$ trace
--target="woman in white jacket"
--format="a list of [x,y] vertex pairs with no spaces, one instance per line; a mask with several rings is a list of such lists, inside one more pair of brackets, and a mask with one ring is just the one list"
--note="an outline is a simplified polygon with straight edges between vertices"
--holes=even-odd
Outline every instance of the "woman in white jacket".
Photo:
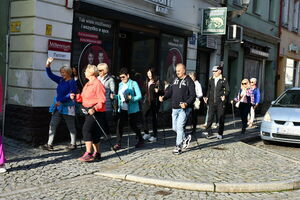
[[200,107],[200,99],[203,95],[202,89],[201,85],[197,79],[197,75],[196,72],[193,72],[189,73],[190,78],[191,77],[195,84],[196,100],[195,98],[194,106],[192,110],[192,126],[193,124],[192,134],[194,135],[196,131],[197,121],[199,113]]

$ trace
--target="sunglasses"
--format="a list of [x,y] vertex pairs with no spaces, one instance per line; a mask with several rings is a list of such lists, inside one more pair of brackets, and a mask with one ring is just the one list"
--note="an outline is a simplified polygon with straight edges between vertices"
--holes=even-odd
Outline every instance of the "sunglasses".
[[256,83],[252,81],[251,81],[251,83]]
[[218,71],[214,71],[212,72],[216,72]]
[[242,83],[242,85],[247,85],[247,83]]
[[100,72],[105,71],[102,69],[100,70],[98,71]]
[[125,76],[119,76],[120,79],[125,79],[127,77]]

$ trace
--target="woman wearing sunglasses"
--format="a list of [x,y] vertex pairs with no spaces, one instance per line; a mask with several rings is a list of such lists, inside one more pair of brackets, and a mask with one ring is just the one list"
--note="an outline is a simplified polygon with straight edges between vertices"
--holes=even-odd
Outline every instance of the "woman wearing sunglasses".
[[[235,104],[239,109],[242,122],[242,129],[241,133],[244,134],[246,130],[247,124],[247,119],[249,112],[250,114],[251,103],[251,99],[253,99],[252,91],[250,85],[250,83],[248,79],[243,79],[241,83],[241,87],[236,98],[233,100],[237,103]],[[233,101],[232,102],[233,104]]]

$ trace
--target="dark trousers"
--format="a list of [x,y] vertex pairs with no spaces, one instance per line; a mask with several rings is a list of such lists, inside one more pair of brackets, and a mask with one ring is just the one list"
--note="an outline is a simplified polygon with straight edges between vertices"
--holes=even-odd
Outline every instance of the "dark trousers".
[[139,141],[141,141],[143,140],[140,129],[137,126],[137,117],[139,116],[138,113],[127,114],[129,113],[125,110],[121,110],[121,111],[119,114],[118,128],[117,137],[117,144],[121,144],[121,142],[123,134],[123,129],[126,124],[126,123],[129,119],[129,124],[131,129],[135,132],[137,137]]
[[94,115],[89,115],[89,114],[85,116],[85,119],[82,130],[83,138],[84,141],[88,142],[92,141],[94,145],[95,144],[99,143],[100,141],[101,134],[102,132],[95,120],[93,116],[95,116],[95,117],[103,129],[105,120],[105,113],[103,112],[95,112]]
[[196,128],[198,119],[198,116],[200,112],[200,110],[198,109],[193,108],[191,114],[191,119],[193,128],[192,131],[194,134],[196,132]]
[[219,128],[218,133],[219,135],[223,135],[224,129],[224,120],[225,102],[218,104],[209,104],[208,120],[206,128],[206,131],[210,131],[211,130],[211,126],[213,122],[214,116],[216,115],[218,116]]
[[242,121],[242,127],[244,130],[247,126],[248,118],[248,114],[250,113],[251,105],[252,104],[240,102],[239,108],[240,112],[240,116]]
[[152,122],[153,132],[153,136],[156,137],[157,137],[157,117],[158,109],[156,105],[152,104],[149,106],[143,106],[143,115],[144,119],[143,121],[144,125],[144,129],[145,133],[147,133],[148,135],[149,130],[148,123],[148,119],[150,116],[151,113]]

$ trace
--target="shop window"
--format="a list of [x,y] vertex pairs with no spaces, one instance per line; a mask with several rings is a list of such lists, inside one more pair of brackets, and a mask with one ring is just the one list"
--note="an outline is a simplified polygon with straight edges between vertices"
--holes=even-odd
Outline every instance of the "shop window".
[[111,21],[98,18],[91,16],[75,13],[74,17],[73,26],[73,32],[72,41],[73,45],[72,50],[72,61],[71,59],[72,66],[76,66],[78,70],[79,78],[80,82],[84,84],[86,83],[86,80],[84,74],[85,69],[88,64],[97,65],[102,62],[107,63],[110,68],[112,65],[112,61],[114,30],[114,23]]
[[296,64],[294,60],[289,58],[286,60],[285,77],[285,89],[290,88],[294,86],[295,86],[295,68]]

